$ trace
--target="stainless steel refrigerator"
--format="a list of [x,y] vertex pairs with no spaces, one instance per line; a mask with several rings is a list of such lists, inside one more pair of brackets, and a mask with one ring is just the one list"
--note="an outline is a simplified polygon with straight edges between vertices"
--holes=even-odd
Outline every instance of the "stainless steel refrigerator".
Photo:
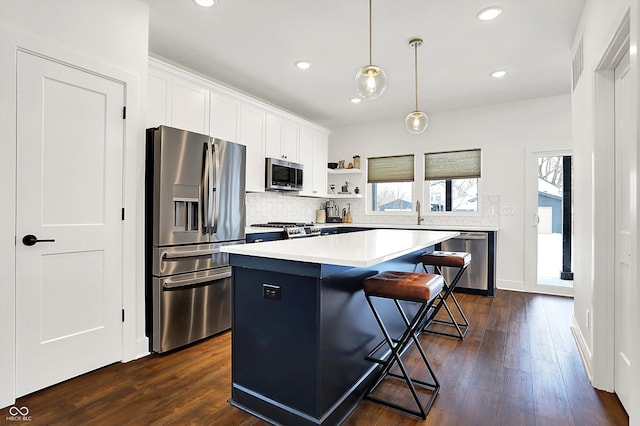
[[246,151],[243,145],[165,126],[147,130],[146,165],[146,328],[152,351],[162,353],[229,329],[231,325],[231,268],[228,261],[228,254],[219,252],[222,246],[245,243],[245,166]]

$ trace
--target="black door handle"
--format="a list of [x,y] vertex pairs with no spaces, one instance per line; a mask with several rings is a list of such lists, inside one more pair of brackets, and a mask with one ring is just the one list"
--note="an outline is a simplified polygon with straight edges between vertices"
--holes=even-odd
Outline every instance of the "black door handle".
[[22,241],[24,245],[28,246],[32,246],[39,242],[55,242],[55,239],[41,239],[43,240],[38,239],[35,235],[29,234],[23,237]]

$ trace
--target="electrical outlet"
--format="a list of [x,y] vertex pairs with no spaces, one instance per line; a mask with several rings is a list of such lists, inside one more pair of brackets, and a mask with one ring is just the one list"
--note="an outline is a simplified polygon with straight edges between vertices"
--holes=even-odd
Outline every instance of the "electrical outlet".
[[268,284],[263,284],[263,297],[267,299],[276,300],[281,300],[281,290],[280,286]]
[[505,206],[500,209],[500,214],[503,215],[514,215],[515,210],[514,207],[510,206]]

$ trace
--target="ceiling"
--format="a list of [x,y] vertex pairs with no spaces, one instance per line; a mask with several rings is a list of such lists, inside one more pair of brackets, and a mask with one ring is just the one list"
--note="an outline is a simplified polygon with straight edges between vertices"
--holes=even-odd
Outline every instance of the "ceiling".
[[[348,100],[356,95],[354,77],[359,68],[369,63],[368,26],[368,1],[364,0],[221,0],[212,8],[202,8],[190,0],[148,0],[150,7],[149,49],[152,55],[164,58],[331,129],[346,125],[397,118],[401,122],[415,107],[414,52],[408,41],[417,36],[425,41],[418,49],[419,109],[427,113],[568,93],[570,89],[570,48],[585,0],[373,0],[372,30],[373,63],[382,67],[388,75],[388,89],[379,99],[353,104]],[[493,5],[501,6],[503,12],[496,20],[486,22],[476,19],[478,11]],[[313,63],[312,67],[304,72],[296,68],[293,64],[302,58]],[[490,73],[498,69],[507,69],[508,75],[501,79],[491,78]]]

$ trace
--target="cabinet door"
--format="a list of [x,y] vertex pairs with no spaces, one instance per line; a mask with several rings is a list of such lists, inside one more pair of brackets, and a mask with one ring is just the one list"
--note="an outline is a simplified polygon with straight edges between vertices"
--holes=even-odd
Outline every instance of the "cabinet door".
[[175,76],[173,80],[172,107],[172,126],[177,128],[208,135],[209,133],[209,106],[210,92],[209,88]]
[[314,195],[325,196],[327,192],[327,173],[328,151],[328,136],[325,134],[315,132],[313,140],[313,191]]
[[172,83],[172,75],[153,68],[149,67],[147,83],[147,106],[146,125],[148,128],[155,127],[162,125],[171,125],[171,105]]
[[295,162],[299,162],[299,126],[294,123],[273,115],[267,113],[266,124],[266,140],[265,151],[266,157],[276,158]]
[[266,119],[266,129],[265,152],[266,157],[282,159],[281,145],[283,121],[273,115],[267,114]]
[[230,97],[215,93],[211,93],[210,135],[213,137],[234,142],[240,142],[238,137],[240,122],[240,102]]
[[281,154],[284,159],[295,162],[299,162],[299,125],[289,122],[285,121],[284,120],[282,130]]
[[303,189],[300,194],[310,196],[314,196],[314,170],[315,166],[314,161],[314,149],[313,132],[309,129],[303,126],[300,130],[300,138],[299,142],[300,156],[299,161],[304,165],[303,180]]
[[240,142],[246,146],[246,191],[255,192],[264,192],[265,188],[265,112],[259,108],[244,104],[241,107],[240,132]]

